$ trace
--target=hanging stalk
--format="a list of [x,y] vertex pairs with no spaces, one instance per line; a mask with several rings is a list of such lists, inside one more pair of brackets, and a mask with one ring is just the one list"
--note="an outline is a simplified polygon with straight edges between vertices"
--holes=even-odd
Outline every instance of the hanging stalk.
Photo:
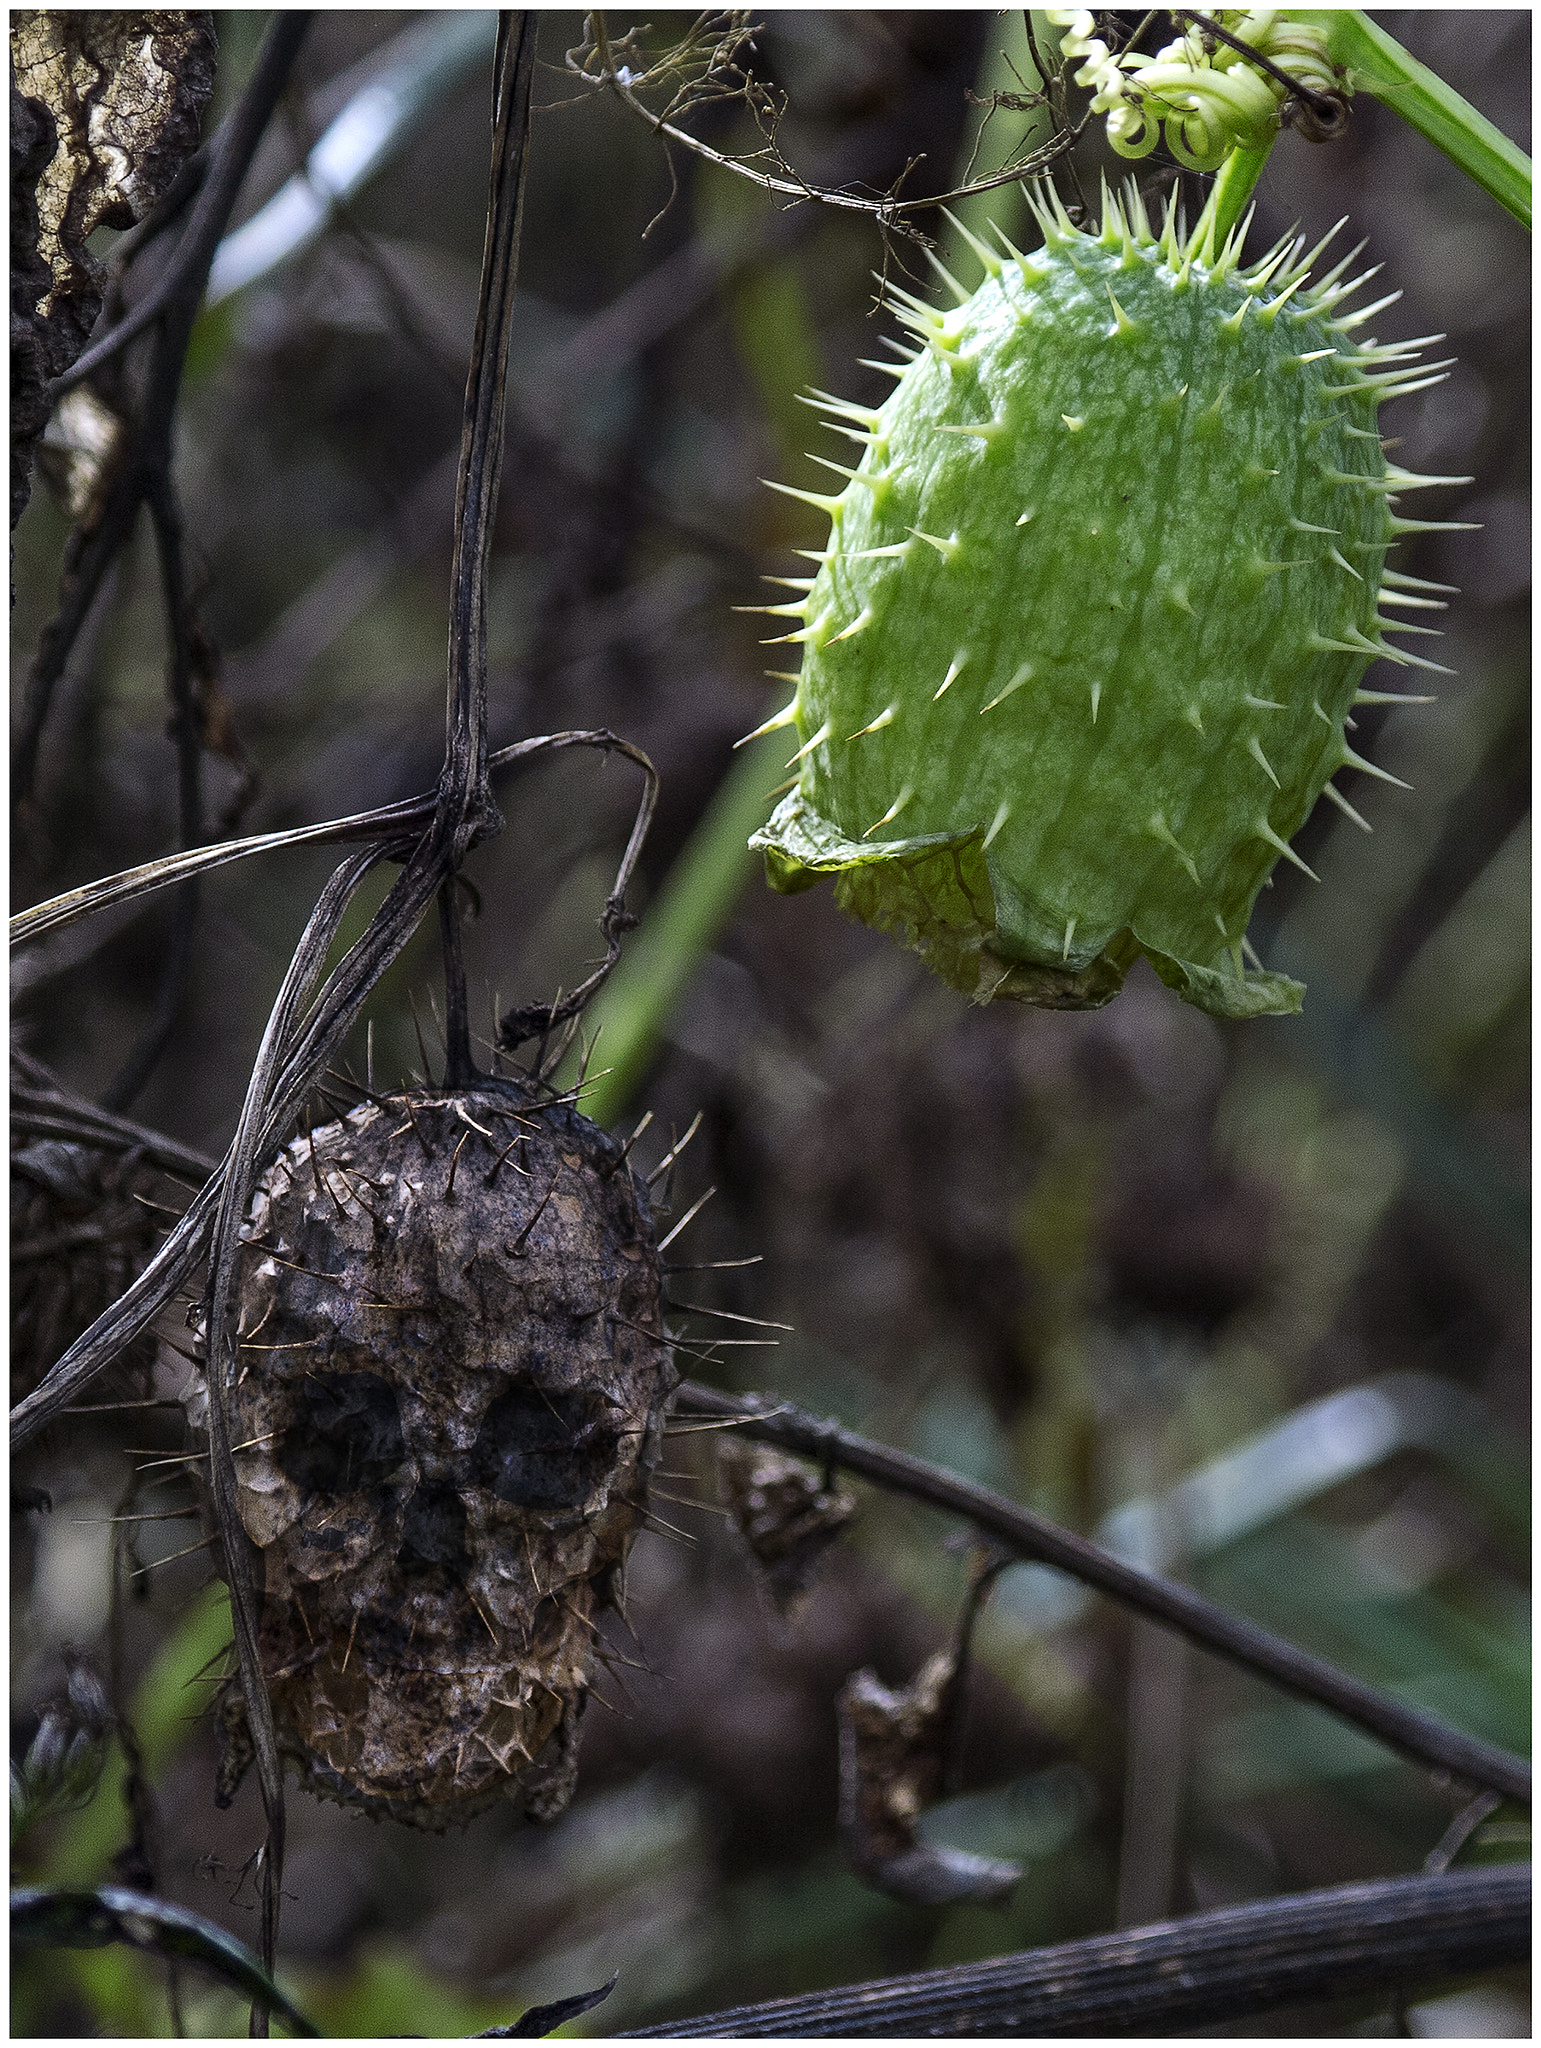
[[1529,229],[1531,224],[1531,164],[1528,156],[1438,75],[1415,58],[1362,11],[1347,9],[1290,9],[1288,19],[1323,31],[1332,63],[1346,70],[1349,89],[1377,97],[1431,142]]
[[1272,149],[1272,141],[1266,147],[1256,150],[1238,148],[1231,153],[1214,180],[1201,217],[1201,224],[1205,230],[1205,246],[1218,253],[1226,239],[1241,219]]

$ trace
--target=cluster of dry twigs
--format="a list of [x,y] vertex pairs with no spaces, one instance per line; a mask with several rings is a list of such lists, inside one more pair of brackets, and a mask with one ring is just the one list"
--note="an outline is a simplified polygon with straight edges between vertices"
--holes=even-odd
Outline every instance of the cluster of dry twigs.
[[[586,40],[567,53],[567,68],[589,88],[611,93],[667,144],[673,144],[788,203],[805,202],[872,215],[886,239],[891,232],[929,248],[931,241],[914,217],[995,188],[1041,175],[1069,154],[1091,116],[1069,119],[1064,67],[1042,53],[1030,23],[1029,44],[1041,83],[1018,94],[996,95],[998,104],[1019,112],[1049,107],[1054,131],[1045,143],[1024,142],[997,171],[932,197],[906,198],[902,189],[918,160],[912,158],[886,191],[876,194],[812,184],[784,155],[777,136],[787,106],[742,61],[757,30],[747,9],[700,14],[685,35],[661,53],[648,53],[637,30],[612,39],[603,12],[586,16]],[[716,149],[681,124],[687,113],[733,101],[746,108],[760,137],[759,149],[731,154]],[[1135,24],[1121,47],[1136,40],[1145,24]],[[657,108],[648,106],[647,94],[668,95]]]

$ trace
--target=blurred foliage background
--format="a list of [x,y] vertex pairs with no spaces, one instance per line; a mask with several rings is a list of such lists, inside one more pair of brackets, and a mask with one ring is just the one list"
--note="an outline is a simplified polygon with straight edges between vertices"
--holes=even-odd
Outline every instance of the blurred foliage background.
[[[1356,787],[1372,840],[1321,805],[1296,843],[1325,886],[1282,866],[1252,925],[1263,960],[1308,982],[1305,1016],[1225,1027],[1180,1004],[1141,967],[1110,1009],[1080,1016],[969,1007],[816,891],[772,898],[741,844],[783,775],[780,737],[735,758],[731,743],[781,704],[749,606],[822,524],[758,479],[821,486],[804,450],[839,454],[795,400],[809,383],[873,400],[883,244],[870,216],[791,206],[676,152],[562,71],[582,16],[544,15],[507,453],[492,583],[492,740],[605,723],[648,750],[664,777],[630,963],[607,994],[591,1108],[607,1122],[655,1114],[637,1152],[650,1164],[701,1110],[674,1210],[715,1185],[687,1256],[762,1263],[691,1276],[690,1300],[795,1326],[776,1351],[723,1348],[695,1372],[733,1390],[771,1388],[1099,1534],[1467,1729],[1528,1745],[1529,249],[1519,227],[1382,107],[1363,101],[1336,145],[1283,137],[1261,182],[1254,248],[1298,223],[1313,241],[1343,212],[1404,297],[1377,332],[1449,335],[1452,376],[1383,414],[1404,465],[1477,478],[1420,500],[1419,513],[1482,525],[1403,543],[1401,567],[1454,585],[1436,705],[1366,712],[1355,745],[1417,788]],[[567,2030],[590,2033],[1421,1865],[1461,1797],[1368,1741],[1027,1566],[1005,1573],[980,1624],[962,1792],[925,1829],[1027,1866],[1008,1906],[931,1909],[890,1902],[844,1871],[837,1848],[835,1692],[859,1664],[898,1684],[949,1637],[968,1570],[941,1517],[874,1494],[797,1617],[775,1617],[720,1516],[710,1434],[670,1444],[679,1541],[643,1534],[631,1570],[632,1669],[588,1715],[579,1799],[548,1832],[490,1813],[459,1836],[430,1838],[292,1796],[281,1975],[328,2033],[462,2033],[621,1974],[611,2000]],[[244,831],[298,824],[427,789],[438,771],[454,461],[484,222],[490,16],[484,54],[433,85],[414,133],[305,251],[205,311],[196,334],[176,458],[234,749],[210,763],[214,804]],[[154,1800],[139,1842],[159,1889],[255,1941],[256,1784],[217,1812],[204,1668],[228,1639],[221,1597],[182,1520],[132,1522],[114,1579],[111,1515],[187,1502],[175,1463],[125,1490],[137,1461],[181,1449],[175,1409],[56,1427],[17,1474],[54,1502],[13,1522],[14,1745],[25,1747],[72,1644],[97,1660],[132,1716]],[[813,182],[938,192],[970,158],[999,163],[1023,121],[968,101],[1004,85],[1022,17],[982,12],[789,12],[768,16],[754,64],[790,101],[780,143]],[[143,531],[92,614],[45,735],[37,802],[12,851],[18,903],[153,856],[175,842],[175,788],[154,567]],[[636,793],[625,767],[571,755],[500,789],[508,829],[473,858],[472,1000],[535,1001],[580,978]],[[209,880],[173,1036],[130,1113],[217,1156],[230,1134],[266,1008],[331,857],[288,851]],[[161,998],[174,912],[161,897],[31,950],[15,983],[12,1033],[86,1095],[105,1090]],[[16,2032],[162,2034],[245,2032],[234,1997],[119,1948],[27,1958],[14,1977]],[[269,199],[340,110],[415,34],[414,66],[465,18],[362,9],[319,13],[239,211]],[[1528,147],[1527,11],[1390,12],[1375,18]],[[103,1879],[130,1831],[115,1761],[92,1805],[28,1836],[23,1879]],[[376,1077],[408,1076],[439,985],[431,920],[371,1004]],[[22,676],[54,598],[67,515],[40,485],[16,535],[12,673]],[[1504,1978],[1414,2007],[1416,2033],[1528,2033],[1522,1985]],[[265,15],[221,11],[217,119],[249,72]],[[1292,2012],[1285,2033],[1387,2032],[1384,2007]],[[753,146],[742,109],[726,103],[696,123],[718,148]],[[1118,165],[1091,131],[1073,159],[1082,190]],[[1507,1812],[1472,1853],[1521,1851]],[[186,1368],[163,1351],[154,1391],[175,1394]],[[1171,185],[1159,155],[1136,167],[1148,193]],[[1009,187],[981,212],[1023,228]],[[690,18],[657,15],[655,47]]]

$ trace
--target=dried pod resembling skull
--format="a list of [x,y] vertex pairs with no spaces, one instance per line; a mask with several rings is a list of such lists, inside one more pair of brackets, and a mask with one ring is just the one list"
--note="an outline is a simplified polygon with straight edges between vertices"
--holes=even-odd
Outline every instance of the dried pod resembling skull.
[[[262,1179],[253,1205],[242,1275],[239,1368],[228,1399],[241,1514],[264,1566],[260,1649],[282,1750],[311,1791],[435,1829],[521,1792],[534,1818],[549,1818],[570,1796],[598,1610],[613,1600],[660,1442],[664,1403],[676,1380],[661,1318],[659,1265],[647,1196],[612,1140],[571,1108],[512,1082],[480,1081],[470,1091],[413,1093],[370,1103],[287,1147]],[[226,1798],[250,1751],[239,1693],[226,1698]]]

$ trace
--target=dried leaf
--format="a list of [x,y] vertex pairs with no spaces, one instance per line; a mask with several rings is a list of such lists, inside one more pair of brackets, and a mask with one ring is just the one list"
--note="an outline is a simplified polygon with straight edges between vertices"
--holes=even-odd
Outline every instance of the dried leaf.
[[786,1614],[809,1585],[820,1558],[857,1515],[857,1500],[847,1492],[830,1488],[803,1464],[768,1446],[730,1440],[724,1435],[717,1446],[723,1496],[778,1611]]
[[618,1972],[605,1983],[588,1992],[530,2007],[511,2025],[488,2029],[471,2038],[544,2038],[568,2021],[593,2009],[607,1999],[618,1981]]
[[906,1689],[891,1691],[866,1669],[854,1673],[838,1698],[841,1770],[840,1832],[847,1859],[860,1877],[891,1896],[932,1906],[966,1900],[989,1902],[1003,1899],[1022,1875],[1022,1866],[919,1840],[915,1825],[921,1813],[942,1795],[946,1752],[957,1704],[957,1667],[953,1654],[940,1651],[927,1660]]
[[91,1948],[119,1941],[169,1960],[190,1960],[199,1963],[237,1991],[280,2015],[295,2035],[316,2037],[318,2031],[275,1985],[253,1952],[228,1932],[195,1913],[154,1896],[126,1888],[104,1886],[95,1890],[30,1888],[11,1892],[11,1935],[16,1948],[47,1947]]

